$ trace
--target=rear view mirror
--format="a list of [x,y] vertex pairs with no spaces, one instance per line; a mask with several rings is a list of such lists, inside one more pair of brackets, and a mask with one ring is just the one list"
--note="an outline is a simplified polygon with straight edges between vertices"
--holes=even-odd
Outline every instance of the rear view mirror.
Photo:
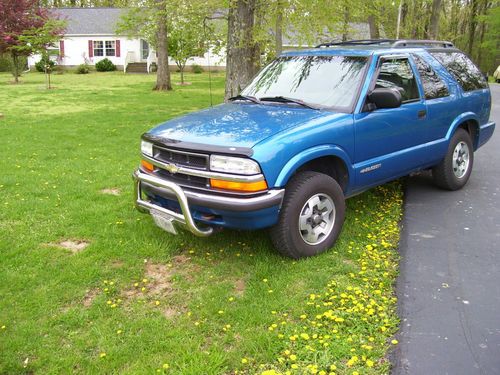
[[385,108],[396,108],[401,106],[402,102],[402,98],[401,93],[397,90],[389,88],[375,88],[368,96],[371,103],[375,104],[378,109]]

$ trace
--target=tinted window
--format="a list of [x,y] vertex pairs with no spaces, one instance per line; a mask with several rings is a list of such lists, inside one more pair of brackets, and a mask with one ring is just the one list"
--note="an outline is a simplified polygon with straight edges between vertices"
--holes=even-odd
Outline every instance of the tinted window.
[[417,55],[413,55],[422,83],[426,100],[427,99],[432,99],[449,96],[449,92],[447,86],[435,72],[430,65]]
[[442,63],[442,64],[456,80],[461,86],[464,91],[470,91],[478,89],[487,88],[487,83],[484,76],[474,64],[465,54],[457,52],[435,52],[431,54]]
[[281,96],[299,99],[305,102],[319,106],[334,107],[341,109],[349,109],[355,99],[362,80],[367,61],[367,57],[335,56],[285,56],[277,59],[267,66],[252,82],[249,86],[242,91],[243,95],[255,96],[259,98]]
[[380,71],[376,83],[376,88],[395,88],[401,92],[403,102],[418,99],[419,95],[415,78],[411,67],[409,63],[408,59],[390,59],[384,58],[380,67]]

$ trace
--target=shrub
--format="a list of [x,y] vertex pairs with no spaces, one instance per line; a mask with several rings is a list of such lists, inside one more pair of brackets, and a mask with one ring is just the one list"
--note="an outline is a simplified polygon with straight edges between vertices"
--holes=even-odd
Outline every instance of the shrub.
[[204,70],[200,65],[194,64],[191,68],[193,73],[198,74],[200,74],[204,72]]
[[86,64],[80,64],[76,69],[76,74],[88,74],[90,71],[89,66]]
[[39,61],[35,63],[35,67],[38,72],[45,72],[46,67],[48,66],[49,71],[52,71],[56,63],[47,56],[49,55],[42,55],[42,57]]
[[102,60],[101,60],[95,64],[95,66],[96,70],[100,72],[114,71],[116,70],[116,66],[108,59],[106,58]]
[[12,67],[12,63],[11,59],[9,55],[5,54],[6,55],[0,55],[0,72],[10,72]]

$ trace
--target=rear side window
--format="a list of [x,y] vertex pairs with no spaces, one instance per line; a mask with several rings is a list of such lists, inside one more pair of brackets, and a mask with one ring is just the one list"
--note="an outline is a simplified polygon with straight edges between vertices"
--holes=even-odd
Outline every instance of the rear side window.
[[434,52],[432,54],[449,72],[461,86],[464,91],[471,91],[479,89],[487,88],[488,86],[485,78],[481,72],[465,54],[458,52]]
[[426,100],[449,96],[449,92],[446,85],[427,62],[417,55],[413,55],[414,60],[416,64],[422,83]]
[[376,88],[395,88],[401,93],[403,102],[406,102],[419,99],[419,93],[413,71],[407,58],[402,58],[392,59],[383,57],[376,83]]

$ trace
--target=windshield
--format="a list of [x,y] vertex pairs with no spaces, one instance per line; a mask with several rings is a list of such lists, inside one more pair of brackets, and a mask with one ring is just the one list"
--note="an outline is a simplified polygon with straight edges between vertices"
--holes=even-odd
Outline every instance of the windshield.
[[367,61],[367,57],[349,56],[284,56],[275,60],[260,72],[248,87],[243,90],[241,94],[258,98],[283,97],[298,99],[306,103],[320,107],[331,107],[341,110],[349,110],[352,105],[361,82]]

